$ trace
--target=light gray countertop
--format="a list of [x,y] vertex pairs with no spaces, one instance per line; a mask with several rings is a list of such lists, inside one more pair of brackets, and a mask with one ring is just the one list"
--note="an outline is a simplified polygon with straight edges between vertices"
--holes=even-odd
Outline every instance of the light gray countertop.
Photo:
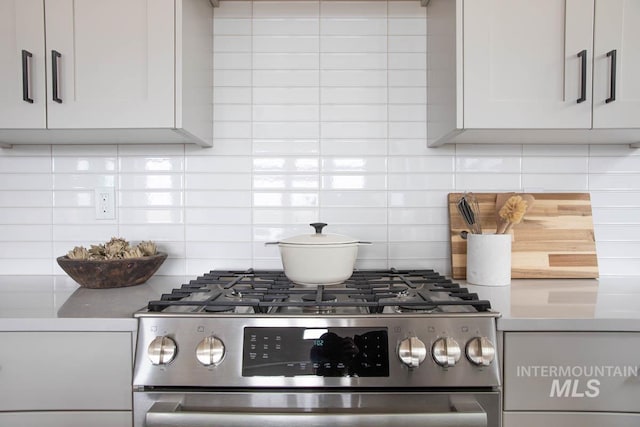
[[[456,281],[473,292],[477,292],[480,298],[489,300],[494,310],[501,313],[498,323],[498,329],[514,331],[599,330],[640,331],[640,277],[619,277],[609,276],[598,279],[545,279],[513,280],[510,286],[493,287],[470,285],[463,281]],[[0,330],[128,330],[135,331],[137,321],[131,316],[134,312],[146,306],[148,301],[156,299],[192,278],[180,276],[154,276],[144,284],[130,287],[109,289],[94,289],[82,288],[67,276],[0,276]]]
[[498,320],[498,329],[514,331],[556,331],[560,330],[591,331],[640,331],[640,277],[605,276],[598,279],[521,279],[513,280],[511,285],[498,287],[476,286],[460,280],[459,284],[469,287],[470,292],[477,292],[479,297],[490,301],[494,310],[500,312],[501,316]]

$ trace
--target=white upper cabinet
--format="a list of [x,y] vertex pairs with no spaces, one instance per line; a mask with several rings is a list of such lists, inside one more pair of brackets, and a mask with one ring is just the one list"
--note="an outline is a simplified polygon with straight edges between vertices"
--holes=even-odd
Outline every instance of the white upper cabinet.
[[[640,1],[629,0],[432,0],[428,7],[429,79],[429,146],[437,146],[447,142],[464,143],[635,143],[640,141],[640,45]],[[606,101],[612,94],[615,85],[615,100]]]
[[91,128],[174,127],[174,44],[174,0],[108,0],[46,0],[45,28],[47,52],[47,73],[50,82],[47,86],[48,127],[52,129],[77,128]]
[[0,144],[38,143],[134,143],[193,142],[203,145],[211,145],[211,111],[212,9],[208,0],[0,0],[1,28],[0,54],[5,58],[0,64],[1,88],[6,95],[0,101]]
[[594,63],[593,128],[625,128],[640,127],[640,0],[597,0],[594,39]]
[[0,0],[0,128],[14,127],[19,128],[34,128],[39,129],[46,128],[45,91],[45,74],[44,13],[42,0]]

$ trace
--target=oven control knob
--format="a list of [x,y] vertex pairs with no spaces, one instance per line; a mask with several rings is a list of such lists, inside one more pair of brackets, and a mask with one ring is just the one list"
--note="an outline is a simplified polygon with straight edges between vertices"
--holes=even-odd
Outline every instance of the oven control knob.
[[423,362],[426,357],[427,351],[425,344],[421,340],[416,337],[410,337],[401,341],[398,350],[398,355],[402,362],[411,368],[416,368]]
[[495,357],[495,348],[492,342],[487,337],[474,337],[466,344],[466,357],[474,364],[480,366],[489,366],[493,361]]
[[452,337],[442,337],[435,341],[432,347],[432,356],[437,364],[445,368],[454,366],[460,358],[461,354],[461,350],[459,345]]
[[174,340],[166,336],[158,336],[148,345],[148,356],[152,364],[157,365],[164,365],[170,363],[174,358],[177,352],[177,346]]
[[223,359],[225,352],[225,348],[223,342],[218,338],[214,336],[208,336],[199,343],[196,348],[196,358],[201,364],[205,366],[218,365]]

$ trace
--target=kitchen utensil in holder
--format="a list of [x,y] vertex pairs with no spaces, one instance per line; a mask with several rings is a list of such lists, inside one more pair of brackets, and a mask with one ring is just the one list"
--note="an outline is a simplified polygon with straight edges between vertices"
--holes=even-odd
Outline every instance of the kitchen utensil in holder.
[[468,233],[467,238],[466,279],[468,283],[477,285],[492,286],[505,286],[510,284],[511,280],[511,234],[478,234]]

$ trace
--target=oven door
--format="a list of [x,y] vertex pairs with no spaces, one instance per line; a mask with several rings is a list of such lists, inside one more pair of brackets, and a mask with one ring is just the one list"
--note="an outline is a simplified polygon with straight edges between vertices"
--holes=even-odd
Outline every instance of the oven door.
[[324,427],[328,426],[343,427],[500,427],[500,410],[499,392],[472,393],[443,393],[387,391],[369,392],[352,392],[300,391],[284,390],[280,391],[232,392],[196,392],[182,393],[136,392],[134,409],[137,427],[258,427]]

